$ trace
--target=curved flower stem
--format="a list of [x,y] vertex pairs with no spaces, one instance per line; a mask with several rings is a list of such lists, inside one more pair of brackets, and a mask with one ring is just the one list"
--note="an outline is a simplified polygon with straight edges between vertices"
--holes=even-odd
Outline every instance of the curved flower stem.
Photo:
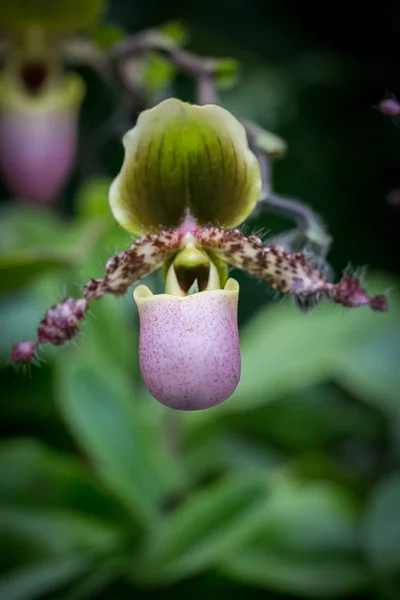
[[213,76],[209,74],[203,74],[196,78],[196,100],[199,105],[214,104],[219,104],[218,95],[216,90],[215,81]]
[[[253,214],[254,217],[260,210],[265,209],[282,216],[290,218],[295,221],[298,228],[293,234],[293,242],[299,238],[299,233],[304,237],[305,245],[310,245],[316,256],[317,261],[325,259],[331,244],[332,238],[328,233],[322,219],[311,207],[296,200],[288,198],[274,192],[271,187],[271,171],[270,158],[264,149],[257,148],[255,139],[248,130],[249,143],[259,162],[261,171],[262,183],[262,189],[259,201]],[[287,239],[288,247],[291,240]]]
[[86,64],[93,68],[101,77],[110,83],[120,85],[124,91],[130,107],[145,106],[146,100],[146,95],[144,87],[137,78],[129,76],[133,61],[137,61],[139,70],[141,60],[145,58],[148,52],[158,52],[166,57],[184,73],[198,82],[198,103],[203,104],[207,103],[218,104],[213,78],[218,64],[218,59],[200,57],[179,47],[166,36],[155,30],[148,30],[128,37],[114,45],[108,53],[103,53],[91,40],[81,37],[77,37],[65,43],[63,53],[67,59]]
[[164,263],[178,250],[182,234],[177,231],[146,235],[135,242],[128,251],[123,251],[108,260],[105,266],[105,274],[103,278],[90,280],[84,287],[82,297],[77,299],[68,298],[50,308],[46,313],[37,330],[38,337],[36,342],[27,341],[14,344],[9,361],[17,363],[28,363],[34,358],[37,347],[42,344],[49,343],[58,346],[72,339],[77,335],[80,325],[86,317],[89,301],[100,298],[106,294],[118,296],[125,294],[130,286],[148,274],[162,267]]
[[[130,112],[135,113],[146,108],[146,96],[145,89],[138,78],[126,75],[126,66],[111,58],[107,53],[103,51],[89,38],[82,36],[76,36],[65,41],[62,47],[62,53],[65,60],[77,64],[86,65],[95,71],[102,80],[112,87],[117,87],[122,90],[124,103],[127,108]],[[140,62],[142,57],[138,57]]]
[[143,55],[150,51],[157,51],[163,54],[172,62],[184,73],[190,76],[195,77],[206,74],[211,75],[215,72],[217,61],[212,58],[199,57],[193,53],[183,49],[178,46],[167,37],[158,32],[153,30],[148,30],[124,39],[124,40],[114,45],[109,54],[109,57],[113,64],[119,64],[128,58]]

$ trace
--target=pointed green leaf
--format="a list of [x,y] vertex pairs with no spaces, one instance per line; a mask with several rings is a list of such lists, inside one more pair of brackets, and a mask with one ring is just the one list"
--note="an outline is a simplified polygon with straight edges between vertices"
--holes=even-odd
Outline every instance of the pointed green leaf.
[[396,473],[384,480],[372,491],[365,515],[365,538],[366,548],[371,565],[380,572],[388,574],[400,573],[400,473]]
[[273,158],[281,158],[286,152],[287,147],[287,143],[282,138],[271,132],[263,129],[257,126],[254,137],[254,146],[260,150]]
[[376,333],[349,350],[345,351],[338,357],[335,378],[343,386],[361,399],[368,401],[381,410],[387,413],[400,415],[400,319],[398,324],[394,324],[390,330],[385,329],[376,331]]
[[68,556],[38,563],[26,566],[10,573],[5,574],[0,580],[0,597],[3,600],[35,600],[55,591],[73,581],[86,572],[92,567],[93,561],[90,555],[82,554],[77,554],[74,556]]
[[[142,66],[140,70],[140,81],[144,86],[149,97],[150,104],[159,95],[165,94],[165,92],[172,83],[175,77],[178,72],[178,68],[167,58],[163,56],[155,50],[154,52],[149,52],[143,57]],[[182,24],[171,21],[152,31],[155,37],[160,36],[160,42],[167,47],[177,47],[181,46],[187,42],[188,35],[186,30]]]
[[122,531],[99,520],[92,517],[68,510],[59,509],[18,507],[0,504],[0,529],[1,535],[5,534],[32,546],[36,546],[40,551],[55,555],[87,550],[98,552],[110,551],[120,544],[122,537]]
[[102,481],[115,495],[126,509],[145,526],[152,526],[160,515],[160,509],[170,494],[180,483],[177,467],[164,444],[162,432],[157,426],[157,419],[148,413],[147,407],[134,383],[115,363],[108,361],[99,347],[98,353],[85,347],[80,350],[74,349],[59,363],[57,385],[60,407],[68,425],[79,443],[83,447]]
[[119,511],[117,506],[80,461],[68,455],[50,450],[36,440],[26,439],[16,439],[3,442],[0,446],[0,500],[2,504],[9,504],[21,510],[25,507],[43,507],[73,510],[79,511],[82,515],[87,514],[94,518],[98,517],[109,522],[114,521],[119,517]]
[[177,68],[166,58],[156,52],[149,52],[146,56],[141,69],[141,80],[145,88],[149,98],[153,98],[167,89],[172,83],[177,73]]
[[189,35],[187,30],[183,24],[177,21],[169,21],[159,27],[160,32],[172,40],[176,45],[181,46],[185,45],[188,41]]
[[235,556],[221,568],[221,572],[225,575],[248,585],[294,594],[297,596],[322,600],[326,598],[340,598],[347,594],[368,588],[368,581],[366,571],[360,560],[350,560],[346,557],[339,559],[322,558],[310,560],[300,556],[292,557],[268,550],[268,548],[250,548]]
[[214,70],[216,81],[218,88],[224,90],[229,89],[235,85],[239,77],[239,63],[232,59],[223,59],[221,60],[217,60]]
[[115,44],[123,40],[126,35],[126,33],[123,28],[117,25],[110,23],[98,23],[95,27],[91,28],[90,35],[91,40],[98,46],[101,50],[106,51],[110,48]]
[[57,596],[57,600],[86,600],[89,598],[95,599],[114,579],[118,578],[118,573],[111,567],[106,564],[102,564],[93,571],[81,578],[79,582],[75,583],[67,592],[61,593]]
[[241,475],[213,485],[194,495],[157,528],[147,540],[145,546],[134,559],[131,573],[136,580],[153,583],[169,582],[198,572],[209,567],[223,556],[227,552],[242,544],[256,528],[260,506],[264,505],[268,496],[268,489],[264,475],[248,476]]
[[363,589],[368,585],[369,575],[362,559],[358,535],[357,512],[351,499],[338,488],[330,484],[317,483],[309,484],[298,484],[287,481],[277,485],[265,512],[259,519],[258,527],[252,539],[240,549],[228,552],[219,565],[222,573],[248,584],[260,586],[269,589],[318,599],[335,597]]

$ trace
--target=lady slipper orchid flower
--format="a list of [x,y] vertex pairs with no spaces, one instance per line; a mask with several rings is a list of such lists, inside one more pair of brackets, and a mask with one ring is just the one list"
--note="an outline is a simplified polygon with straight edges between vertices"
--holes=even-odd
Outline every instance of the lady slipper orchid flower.
[[97,23],[104,8],[103,0],[38,0],[2,0],[1,26],[5,48],[5,60],[0,75],[0,170],[6,183],[13,194],[23,200],[38,204],[48,204],[56,198],[64,186],[72,170],[75,160],[79,112],[85,91],[84,80],[76,74],[67,73],[64,68],[63,43],[77,33]]
[[228,277],[228,264],[269,282],[274,289],[301,297],[323,293],[334,302],[347,307],[366,305],[378,311],[387,309],[384,296],[369,298],[356,278],[345,277],[337,283],[326,281],[320,272],[310,267],[302,253],[290,254],[278,246],[265,247],[257,236],[246,237],[236,228],[253,210],[260,194],[261,180],[259,164],[249,148],[244,128],[227,110],[215,105],[195,106],[172,98],[141,114],[135,127],[124,136],[125,158],[121,170],[110,188],[110,206],[116,220],[131,233],[142,235],[128,250],[119,253],[106,263],[104,278],[91,280],[85,287],[81,299],[69,298],[49,309],[39,326],[37,342],[25,342],[14,345],[11,361],[23,363],[31,360],[39,344],[50,343],[59,345],[73,338],[86,315],[89,302],[108,294],[124,295],[130,286],[155,270],[163,269],[165,281],[165,294],[155,295],[143,284],[133,291],[140,318],[140,363],[143,379],[150,393],[160,402],[172,408],[184,410],[204,409],[224,401],[232,394],[240,379],[240,356],[237,321],[238,283]]
[[0,76],[0,168],[5,181],[15,196],[36,204],[47,204],[55,199],[63,187],[71,172],[75,159],[77,135],[78,113],[84,93],[84,82],[78,75],[52,76],[44,58],[32,58],[31,52],[28,57],[6,68]]

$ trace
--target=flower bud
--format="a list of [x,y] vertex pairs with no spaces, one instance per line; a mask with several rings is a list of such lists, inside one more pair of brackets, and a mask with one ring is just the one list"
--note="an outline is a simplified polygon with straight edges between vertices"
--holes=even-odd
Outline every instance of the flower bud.
[[239,383],[241,370],[241,364],[237,318],[237,310],[239,286],[235,280],[229,278],[224,289],[205,291],[182,297],[168,294],[155,295],[144,285],[137,286],[133,294],[138,308],[140,320],[140,363],[143,379],[150,393],[161,403],[171,408],[182,410],[199,410],[215,406],[230,397]]

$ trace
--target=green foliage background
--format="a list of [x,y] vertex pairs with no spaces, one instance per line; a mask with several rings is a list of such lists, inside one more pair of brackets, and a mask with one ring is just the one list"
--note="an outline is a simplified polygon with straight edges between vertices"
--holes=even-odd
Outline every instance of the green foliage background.
[[[202,413],[180,414],[162,407],[145,391],[137,365],[138,319],[130,293],[123,299],[105,298],[94,306],[78,340],[66,348],[44,348],[40,367],[23,376],[4,364],[14,341],[31,337],[45,309],[91,277],[100,276],[105,259],[131,241],[110,219],[107,209],[107,186],[120,167],[122,157],[121,134],[131,125],[130,116],[118,107],[118,95],[87,69],[81,69],[89,87],[81,115],[79,157],[73,178],[58,203],[58,215],[21,204],[3,188],[0,221],[0,351],[3,367],[0,373],[2,442],[0,448],[0,599],[9,600],[55,599],[60,600],[184,597],[294,599],[346,598],[396,600],[400,597],[400,321],[399,268],[400,210],[385,203],[386,192],[400,185],[400,134],[397,126],[373,109],[387,90],[400,94],[398,50],[400,11],[396,2],[350,15],[346,5],[261,1],[145,2],[111,1],[107,21],[133,32],[177,18],[188,26],[193,51],[216,57],[232,56],[243,64],[238,85],[220,92],[225,107],[286,138],[289,155],[274,167],[275,190],[308,202],[324,217],[335,239],[329,259],[338,275],[348,264],[369,266],[366,278],[370,292],[388,291],[390,311],[377,315],[366,309],[350,311],[324,303],[305,316],[288,299],[274,298],[265,285],[236,272],[241,285],[240,316],[243,375],[237,391],[227,403]],[[193,101],[193,85],[173,69],[149,70],[149,85],[162,80],[171,94]],[[265,213],[247,224],[247,230],[275,234],[292,224]],[[157,274],[146,283],[155,291],[163,289]]]

